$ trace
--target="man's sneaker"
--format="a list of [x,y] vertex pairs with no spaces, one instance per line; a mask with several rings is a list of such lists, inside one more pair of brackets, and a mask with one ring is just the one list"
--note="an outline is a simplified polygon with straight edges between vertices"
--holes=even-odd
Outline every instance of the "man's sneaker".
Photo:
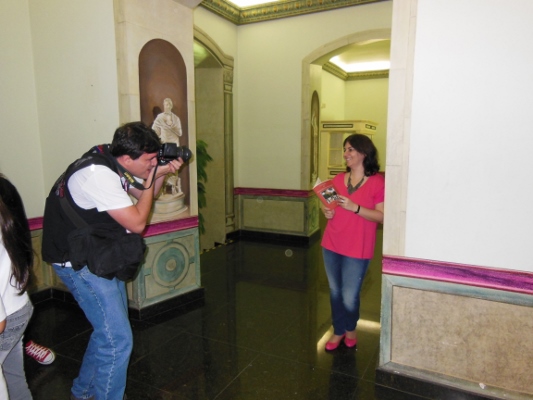
[[25,346],[25,350],[26,354],[36,360],[38,363],[46,365],[51,364],[55,359],[55,353],[50,349],[33,342],[34,341],[29,341]]

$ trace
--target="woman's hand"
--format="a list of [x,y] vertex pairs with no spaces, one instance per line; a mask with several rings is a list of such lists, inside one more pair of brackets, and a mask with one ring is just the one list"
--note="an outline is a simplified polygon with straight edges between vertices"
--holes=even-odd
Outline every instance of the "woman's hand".
[[335,214],[335,210],[333,209],[323,208],[323,211],[326,219],[332,219]]
[[340,195],[339,196],[338,205],[346,210],[354,212],[357,211],[358,206],[347,197]]
[[348,198],[344,196],[339,195],[338,206],[355,213],[359,216],[372,222],[383,223],[384,217],[384,203],[380,203],[376,204],[374,209],[366,208],[359,205],[355,203]]

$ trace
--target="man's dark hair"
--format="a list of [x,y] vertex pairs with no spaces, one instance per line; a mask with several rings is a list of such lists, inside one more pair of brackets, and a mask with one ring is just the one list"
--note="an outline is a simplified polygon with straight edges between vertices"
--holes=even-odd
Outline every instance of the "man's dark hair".
[[[378,162],[378,153],[376,148],[372,141],[368,136],[361,134],[352,134],[344,140],[343,146],[348,143],[359,153],[365,155],[363,162],[364,172],[365,176],[371,176],[379,172],[380,166]],[[347,171],[351,170],[347,166]]]
[[145,153],[154,153],[158,152],[161,146],[160,140],[156,133],[142,122],[130,122],[119,127],[115,132],[110,148],[110,153],[115,157],[119,157],[124,155],[128,155],[134,160],[138,158]]

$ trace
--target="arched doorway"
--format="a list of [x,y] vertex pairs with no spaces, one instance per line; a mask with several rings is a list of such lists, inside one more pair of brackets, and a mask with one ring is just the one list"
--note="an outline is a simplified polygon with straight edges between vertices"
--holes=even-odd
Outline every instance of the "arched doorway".
[[[318,143],[313,143],[313,108],[312,100],[314,95],[318,94],[319,99],[322,99],[322,73],[323,65],[326,64],[330,57],[341,49],[354,44],[380,40],[390,40],[391,33],[390,29],[380,29],[361,32],[343,37],[317,49],[304,58],[302,64],[302,128],[301,135],[302,143],[301,166],[301,185],[302,189],[310,189],[314,183],[313,178],[313,170],[316,170],[312,164],[314,148]],[[317,151],[321,152],[320,145]],[[385,160],[381,160],[383,166]]]
[[200,244],[201,250],[208,249],[226,240],[226,234],[235,231],[235,220],[233,194],[234,185],[233,178],[233,58],[224,54],[213,40],[201,30],[195,27],[194,31],[196,124],[197,140],[201,140],[207,144],[207,151],[213,160],[206,165],[207,181],[201,183],[205,185],[206,205],[198,210],[202,217],[205,230],[200,236]]
[[[380,40],[389,40],[391,35],[390,29],[382,29],[363,32],[347,36],[339,39],[319,48],[310,54],[303,60],[302,75],[302,127],[301,136],[302,140],[301,171],[301,182],[302,188],[307,189],[313,184],[312,180],[313,176],[312,160],[314,151],[312,140],[313,136],[313,111],[317,109],[313,104],[313,99],[318,95],[321,106],[323,101],[322,80],[323,66],[338,50],[354,44]],[[360,325],[367,329],[379,329],[381,302],[381,275],[383,230],[379,228],[377,238],[375,256],[365,278],[364,284],[362,289],[365,294],[366,301],[361,304],[361,316]],[[315,223],[322,228],[326,225],[326,221],[320,212],[317,217],[321,219]],[[388,92],[385,91],[383,104],[384,110],[384,118],[386,123],[386,112]],[[322,274],[319,279],[326,284],[327,280],[322,269],[318,274]],[[380,162],[383,168],[386,160],[380,157]],[[323,115],[321,111],[319,116],[323,121]],[[319,146],[319,153],[324,150]],[[382,133],[386,135],[386,128]],[[367,119],[364,115],[361,119]]]

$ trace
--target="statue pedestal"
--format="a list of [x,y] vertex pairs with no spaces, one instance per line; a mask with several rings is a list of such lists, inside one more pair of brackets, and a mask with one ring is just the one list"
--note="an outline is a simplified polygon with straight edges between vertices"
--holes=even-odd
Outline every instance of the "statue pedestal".
[[189,208],[184,204],[185,197],[184,193],[174,195],[168,194],[164,194],[157,198],[154,202],[153,214],[150,222],[152,223],[166,221],[175,219],[182,213]]
[[199,240],[196,216],[188,219],[181,219],[164,223],[150,225],[144,235],[145,242],[148,247],[145,259],[134,280],[127,283],[129,310],[134,318],[143,319],[172,310],[176,310],[186,305],[189,310],[204,305],[204,290],[201,286],[200,263],[198,244]]

